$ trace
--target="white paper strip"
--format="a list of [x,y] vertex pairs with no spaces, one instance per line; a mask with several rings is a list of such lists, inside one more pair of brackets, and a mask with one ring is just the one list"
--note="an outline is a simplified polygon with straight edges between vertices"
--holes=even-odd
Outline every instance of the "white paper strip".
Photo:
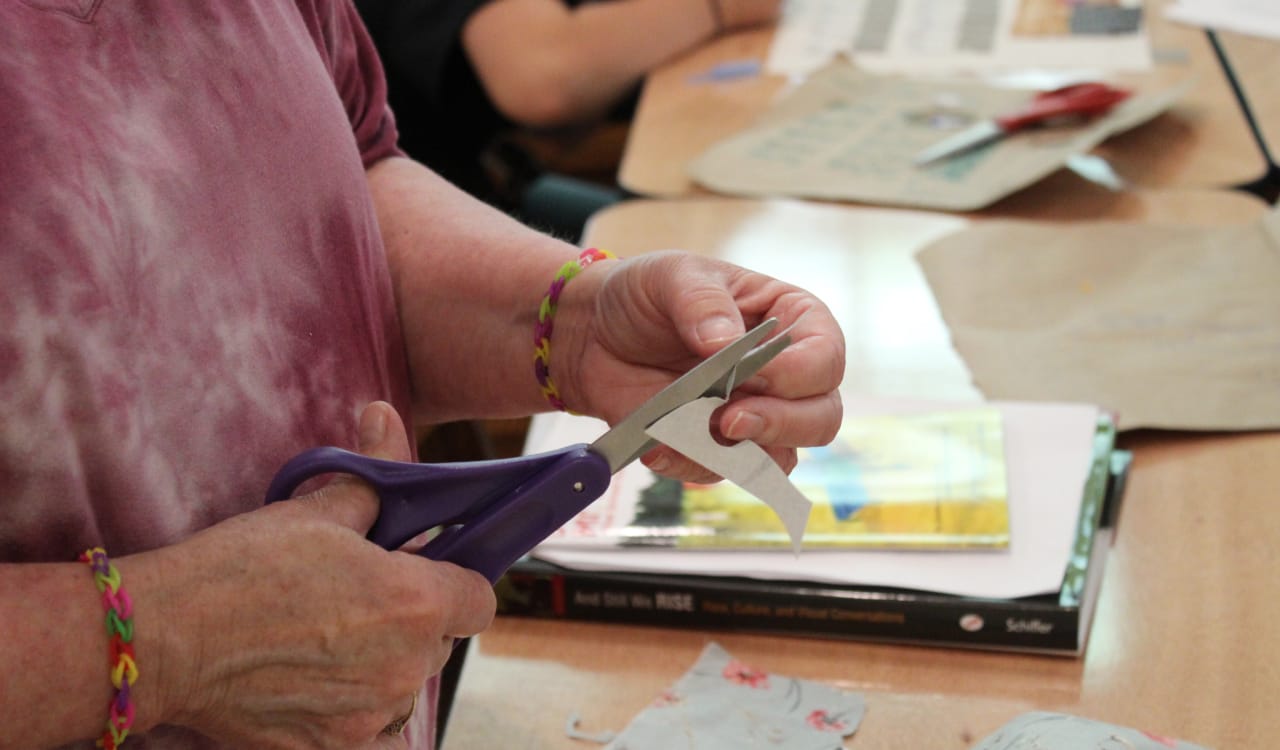
[[800,552],[802,539],[812,506],[811,502],[792,484],[786,474],[761,447],[751,441],[742,441],[730,446],[718,444],[710,434],[709,426],[712,413],[726,402],[722,398],[704,397],[681,406],[653,424],[646,430],[646,434],[737,485],[771,507],[787,529],[795,554]]

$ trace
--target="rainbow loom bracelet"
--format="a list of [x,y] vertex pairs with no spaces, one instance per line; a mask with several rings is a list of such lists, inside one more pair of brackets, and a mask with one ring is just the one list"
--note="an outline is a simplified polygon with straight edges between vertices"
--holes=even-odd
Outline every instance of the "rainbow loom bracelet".
[[106,628],[109,639],[110,677],[115,692],[109,707],[109,715],[104,733],[96,744],[106,750],[116,750],[125,740],[134,721],[135,709],[130,699],[130,692],[138,676],[132,643],[133,629],[131,600],[122,586],[119,571],[109,560],[104,548],[96,547],[87,550],[79,556],[79,560],[88,564],[92,569],[95,585],[101,594],[106,616]]
[[553,330],[553,318],[558,300],[565,285],[576,275],[596,261],[616,257],[610,253],[592,247],[583,251],[576,260],[567,262],[562,266],[541,302],[534,334],[534,363],[535,375],[543,394],[556,410],[567,411],[566,406],[553,382],[549,371],[550,349],[550,340]]

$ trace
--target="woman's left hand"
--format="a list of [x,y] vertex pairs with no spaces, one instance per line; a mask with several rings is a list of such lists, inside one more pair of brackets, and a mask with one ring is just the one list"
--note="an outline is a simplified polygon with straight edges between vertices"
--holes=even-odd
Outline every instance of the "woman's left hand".
[[[810,292],[767,276],[716,259],[665,251],[622,261],[603,261],[593,264],[568,285],[558,307],[552,366],[559,389],[569,409],[616,423],[664,386],[765,319],[779,318],[779,331],[791,326],[792,343],[764,368],[735,391],[729,404],[718,413],[712,428],[728,441],[751,440],[763,447],[785,471],[795,467],[797,447],[827,444],[833,439],[841,423],[842,407],[838,389],[845,368],[845,340],[830,310]],[[663,445],[643,457],[644,463],[657,472],[690,481],[711,481],[715,475]]]

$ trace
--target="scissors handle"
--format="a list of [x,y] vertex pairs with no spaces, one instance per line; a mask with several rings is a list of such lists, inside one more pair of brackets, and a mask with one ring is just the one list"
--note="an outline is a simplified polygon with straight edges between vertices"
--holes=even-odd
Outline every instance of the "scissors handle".
[[288,499],[304,481],[323,474],[342,473],[357,476],[371,485],[380,498],[379,516],[367,538],[387,549],[395,549],[422,533],[438,527],[441,531],[420,549],[419,555],[473,569],[494,583],[514,563],[606,491],[612,477],[607,460],[582,443],[550,452],[510,459],[439,464],[421,464],[376,459],[330,446],[305,451],[287,462],[276,474],[267,491],[266,503]]
[[1013,113],[994,118],[1003,132],[1011,132],[1052,119],[1069,115],[1092,116],[1104,113],[1131,95],[1130,91],[1102,83],[1092,82],[1067,86],[1040,94],[1025,108]]

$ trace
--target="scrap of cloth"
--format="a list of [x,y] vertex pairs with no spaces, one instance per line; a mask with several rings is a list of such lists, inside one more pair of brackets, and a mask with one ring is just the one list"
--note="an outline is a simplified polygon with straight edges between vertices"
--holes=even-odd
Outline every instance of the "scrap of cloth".
[[640,750],[650,748],[687,748],[691,750],[739,750],[743,748],[767,747],[778,750],[840,750],[843,738],[854,734],[865,712],[865,699],[858,693],[848,693],[817,682],[768,673],[741,663],[716,643],[707,646],[693,667],[673,686],[661,694],[606,746],[605,750]]
[[979,742],[971,750],[1205,750],[1204,747],[1146,732],[1071,715],[1048,712],[1029,712],[1018,716]]

